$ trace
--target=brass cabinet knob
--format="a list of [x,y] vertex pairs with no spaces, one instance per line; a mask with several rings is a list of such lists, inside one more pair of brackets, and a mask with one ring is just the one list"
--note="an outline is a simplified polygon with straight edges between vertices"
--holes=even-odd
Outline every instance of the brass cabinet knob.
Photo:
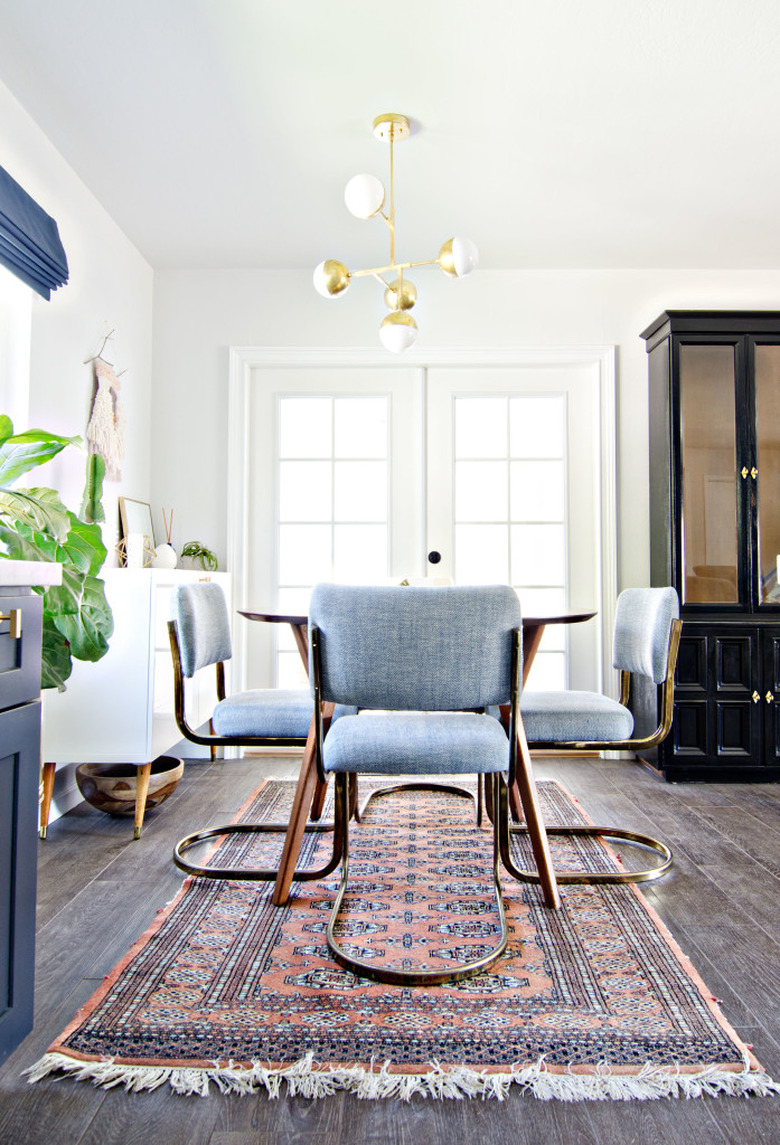
[[755,466],[751,468],[750,473],[754,480],[758,475],[758,471]]
[[743,466],[741,471],[741,475],[743,479],[743,480],[747,478],[749,471],[747,467]]
[[765,697],[766,703],[770,704],[774,702],[774,696],[771,691],[767,691]]
[[755,690],[754,691],[752,695],[752,699],[754,703],[759,703],[761,698],[760,694]]

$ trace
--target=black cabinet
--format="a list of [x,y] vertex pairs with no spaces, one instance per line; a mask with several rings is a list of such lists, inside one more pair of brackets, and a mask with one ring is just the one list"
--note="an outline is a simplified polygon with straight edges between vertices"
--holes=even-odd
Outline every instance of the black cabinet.
[[753,781],[780,780],[780,583],[780,353],[780,312],[666,311],[643,333],[649,358],[651,578],[653,585],[674,585],[680,596],[683,627],[677,671],[673,725],[670,737],[645,759],[670,780]]
[[41,598],[28,590],[0,588],[0,1063],[32,1029],[33,1019],[38,795],[40,770]]

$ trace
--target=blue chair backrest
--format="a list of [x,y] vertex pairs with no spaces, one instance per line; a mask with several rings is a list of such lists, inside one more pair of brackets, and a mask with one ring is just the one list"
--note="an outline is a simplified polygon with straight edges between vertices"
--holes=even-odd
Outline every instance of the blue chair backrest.
[[511,695],[512,630],[522,626],[521,607],[516,593],[509,586],[449,587],[373,587],[320,584],[313,590],[309,612],[310,625],[320,628],[322,698],[358,707],[394,710],[453,711],[510,702]]
[[230,659],[232,655],[230,627],[226,600],[221,586],[212,582],[174,586],[171,594],[171,617],[177,624],[183,675],[190,679],[200,668]]
[[670,587],[657,588],[633,588],[625,590],[618,596],[613,645],[613,667],[650,678],[659,685],[666,678],[670,635],[672,620],[679,617],[679,601],[676,591]]

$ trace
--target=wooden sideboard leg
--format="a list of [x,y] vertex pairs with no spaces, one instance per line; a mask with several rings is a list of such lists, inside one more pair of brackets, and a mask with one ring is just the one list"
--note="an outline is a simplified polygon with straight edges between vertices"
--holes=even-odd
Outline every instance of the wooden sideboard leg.
[[40,812],[40,828],[39,835],[42,840],[46,838],[52,798],[56,764],[55,762],[44,762],[42,769],[42,796]]
[[151,772],[152,760],[147,763],[139,766],[137,771],[136,788],[135,817],[133,839],[140,838],[146,806]]

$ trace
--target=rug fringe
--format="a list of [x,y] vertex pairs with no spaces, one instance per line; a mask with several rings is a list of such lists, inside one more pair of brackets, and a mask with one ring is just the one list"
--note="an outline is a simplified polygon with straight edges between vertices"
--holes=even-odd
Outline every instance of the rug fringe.
[[541,1100],[583,1101],[588,1100],[650,1100],[724,1095],[743,1096],[780,1095],[780,1087],[764,1071],[751,1069],[747,1056],[742,1071],[733,1072],[712,1066],[690,1074],[678,1069],[645,1065],[637,1075],[613,1073],[607,1063],[601,1063],[594,1073],[555,1072],[547,1067],[542,1056],[534,1066],[513,1068],[509,1073],[493,1073],[462,1066],[444,1067],[434,1060],[425,1073],[395,1073],[387,1062],[380,1068],[359,1066],[327,1068],[317,1066],[311,1053],[290,1066],[271,1069],[257,1062],[248,1067],[214,1062],[212,1068],[123,1065],[111,1059],[95,1062],[80,1061],[52,1051],[24,1072],[31,1085],[57,1071],[106,1089],[121,1085],[129,1092],[153,1091],[166,1083],[179,1095],[208,1097],[211,1082],[224,1094],[251,1094],[265,1090],[269,1098],[300,1096],[316,1100],[344,1090],[366,1100],[393,1098],[407,1102],[414,1096],[442,1100],[472,1098],[504,1100],[514,1085]]

